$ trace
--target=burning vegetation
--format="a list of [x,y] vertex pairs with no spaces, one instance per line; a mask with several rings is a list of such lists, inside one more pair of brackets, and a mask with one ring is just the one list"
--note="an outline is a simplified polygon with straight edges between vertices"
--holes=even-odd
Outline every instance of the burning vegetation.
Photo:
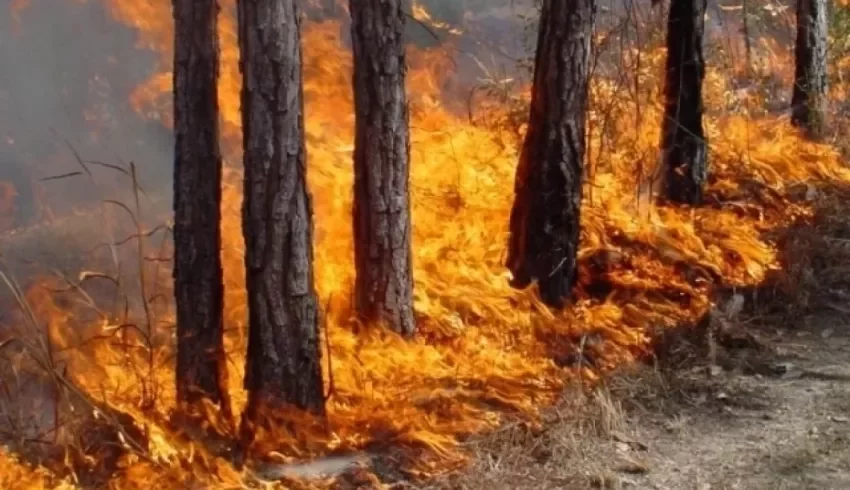
[[[348,6],[311,1],[301,24],[293,1],[65,0],[65,9],[99,9],[103,22],[133,33],[140,53],[155,54],[150,76],[126,95],[136,118],[174,130],[177,152],[173,204],[161,187],[142,185],[146,164],[94,160],[67,144],[73,162],[51,175],[4,175],[0,181],[0,246],[5,294],[0,336],[4,364],[0,377],[0,481],[4,488],[213,488],[379,486],[379,480],[424,478],[455,470],[467,461],[462,441],[515,417],[532,426],[571,381],[592,384],[613,368],[650,358],[656,331],[701,322],[724,289],[757,287],[788,279],[778,244],[783,231],[812,219],[820,197],[850,183],[842,152],[821,122],[841,116],[848,58],[830,54],[828,95],[793,88],[801,73],[815,72],[815,85],[826,88],[820,39],[807,30],[812,58],[795,75],[793,10],[763,7],[772,24],[726,36],[742,17],[700,0],[673,0],[673,5],[544,1],[534,78],[527,81],[513,54],[495,46],[482,18],[520,29],[524,17],[536,24],[537,12],[469,0],[470,12],[443,20],[428,2],[416,2],[411,13],[376,6],[401,2],[362,1],[349,16]],[[19,228],[22,198],[27,184],[40,177],[51,177],[31,189],[73,186],[107,193],[78,212],[90,244],[56,240],[46,209],[30,215],[38,233]],[[11,262],[36,248],[74,248],[72,263],[28,264],[22,277]],[[12,27],[27,30],[28,12],[50,12],[34,0],[12,2]],[[360,462],[365,469],[334,478],[313,475]],[[793,89],[794,101],[813,101],[806,112],[784,113]],[[25,156],[8,138],[0,147],[18,160]],[[93,133],[112,122],[92,116]],[[511,65],[510,76],[495,76],[499,65]],[[322,471],[305,464],[322,457]],[[10,99],[0,79],[0,102]]]

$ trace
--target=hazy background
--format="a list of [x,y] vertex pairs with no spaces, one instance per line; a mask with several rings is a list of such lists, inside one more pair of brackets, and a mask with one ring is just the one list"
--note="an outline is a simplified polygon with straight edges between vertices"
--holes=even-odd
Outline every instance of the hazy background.
[[[5,0],[4,14],[0,16],[0,218],[0,231],[34,222],[51,213],[60,214],[75,206],[90,203],[99,197],[82,179],[37,183],[41,178],[80,170],[69,144],[85,159],[114,163],[134,161],[138,166],[144,183],[167,199],[171,189],[172,133],[159,122],[138,117],[128,102],[131,91],[154,73],[158,55],[136,46],[137,33],[112,19],[100,0],[29,0],[29,8],[10,16],[12,0]],[[449,38],[456,51],[458,79],[467,84],[476,84],[483,74],[473,55],[495,75],[510,73],[534,45],[534,26],[521,18],[532,18],[536,0],[420,0],[436,20],[460,27],[465,33],[457,37],[438,30],[428,30],[412,20],[408,22],[407,40],[419,46],[434,46]],[[716,21],[721,11],[718,1],[710,1],[707,29],[711,35],[735,37],[740,33],[739,11],[726,11],[724,23]],[[601,25],[625,13],[632,0],[600,0],[599,21]],[[644,13],[651,12],[648,0],[635,1]],[[17,196],[9,194],[12,185]]]
[[48,176],[80,170],[68,145],[73,146],[83,158],[108,162],[133,161],[145,169],[144,176],[151,186],[168,174],[172,142],[170,132],[157,123],[144,121],[134,113],[128,102],[130,91],[150,75],[155,56],[135,47],[135,34],[123,26],[111,20],[99,1],[35,0],[17,16],[9,15],[9,0],[0,18],[0,180],[12,181],[19,195],[15,202],[19,225],[38,218],[43,211],[35,207],[32,192],[47,194],[38,198],[59,214],[70,204],[92,201],[91,188],[80,179],[51,182],[40,186],[32,181]]
[[[100,0],[30,0],[28,7],[19,12],[14,10],[12,0],[4,0],[0,17],[0,216],[0,232],[36,222],[51,214],[60,215],[73,207],[90,205],[100,196],[80,177],[39,183],[39,179],[81,170],[69,145],[84,159],[116,163],[136,162],[147,186],[157,189],[167,199],[172,172],[172,133],[158,122],[143,119],[134,112],[128,101],[132,90],[155,72],[156,54],[136,47],[136,32],[112,19]],[[489,16],[485,23],[466,10],[496,10],[529,4],[531,0],[423,0],[424,4],[437,20],[457,25],[472,22],[480,38],[498,32],[504,35],[509,22],[499,16]],[[411,20],[408,24],[408,40],[422,46],[438,44],[430,32]],[[460,50],[475,50],[482,47],[468,39],[457,43]],[[521,45],[500,47],[515,55]],[[475,64],[461,63],[461,71],[468,70]],[[510,58],[490,61],[510,65]],[[99,171],[105,180],[114,178],[107,172]]]

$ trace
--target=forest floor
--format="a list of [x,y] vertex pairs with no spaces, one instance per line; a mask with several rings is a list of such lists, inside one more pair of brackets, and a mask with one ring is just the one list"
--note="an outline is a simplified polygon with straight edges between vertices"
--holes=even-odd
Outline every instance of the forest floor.
[[[560,405],[546,415],[541,429],[529,429],[524,423],[506,424],[502,430],[469,443],[473,458],[467,471],[418,487],[422,489],[593,489],[733,490],[850,489],[850,304],[845,310],[805,305],[807,316],[771,321],[743,320],[732,328],[754,341],[705,349],[711,338],[676,341],[668,349],[687,351],[686,360],[673,365],[633,366],[606,379],[601,387],[590,394],[576,387],[565,392]],[[829,210],[835,230],[809,230],[823,237],[846,243],[850,235],[848,208]],[[822,270],[808,270],[808,279],[821,280],[824,263],[850,265],[850,250],[828,250],[831,260],[822,257],[823,248],[804,249],[805,254],[819,262]],[[832,296],[832,285],[822,284],[810,296]],[[517,17],[513,3],[503,18]],[[790,298],[792,310],[799,298]],[[792,257],[802,263],[807,259]]]
[[834,313],[821,313],[795,324],[747,333],[759,341],[740,348],[723,349],[714,359],[691,358],[688,369],[639,368],[611,377],[602,389],[588,395],[569,393],[541,430],[533,431],[516,424],[475,444],[476,459],[470,469],[426,488],[507,489],[546,489],[623,488],[685,490],[755,489],[849,489],[850,481],[850,319]]

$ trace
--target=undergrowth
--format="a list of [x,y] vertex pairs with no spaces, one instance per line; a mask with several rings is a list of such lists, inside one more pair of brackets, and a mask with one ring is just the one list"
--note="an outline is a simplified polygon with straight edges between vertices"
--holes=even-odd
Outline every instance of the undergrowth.
[[[7,286],[16,312],[0,341],[0,349],[7,360],[0,372],[0,436],[5,446],[38,470],[27,469],[0,450],[0,468],[13,467],[15,478],[49,481],[59,479],[81,486],[104,485],[130,461],[162,478],[148,485],[187,485],[176,475],[200,467],[214,479],[232,487],[262,486],[255,478],[216,461],[227,458],[227,448],[214,449],[206,434],[185,434],[160,413],[169,402],[173,379],[161,375],[173,361],[173,326],[161,320],[168,317],[169,225],[146,228],[141,217],[145,192],[138,185],[135,167],[98,164],[77,158],[82,174],[90,176],[94,164],[116,172],[129,188],[127,200],[107,199],[102,202],[106,231],[116,226],[105,209],[120,210],[127,235],[112,234],[94,257],[106,272],[54,273],[38,294],[28,291],[5,269],[0,277]],[[660,410],[647,393],[666,393],[672,398],[677,390],[666,373],[701,363],[714,364],[718,342],[741,340],[735,331],[751,325],[754,317],[765,323],[795,319],[822,308],[841,309],[848,298],[847,287],[850,259],[850,226],[845,219],[850,191],[818,182],[800,183],[777,190],[770,187],[772,175],[742,194],[749,202],[731,204],[723,189],[715,189],[716,207],[739,205],[742,213],[759,212],[781,214],[788,203],[814,207],[812,214],[764,237],[778,248],[781,270],[753,291],[724,290],[721,274],[713,270],[718,301],[701,326],[683,325],[685,335],[666,343],[660,339],[649,361],[651,375],[632,383],[613,376],[587,392],[584,386],[562,392],[559,403],[536,421],[523,417],[511,419],[486,438],[468,438],[464,446],[478,456],[471,464],[482,488],[489,478],[508,478],[497,468],[559,464],[567,455],[587,450],[586,460],[601,457],[582,441],[591,436],[628,440],[624,400],[642,401],[644,409]],[[658,65],[663,29],[663,12],[631,4],[626,16],[603,16],[594,52],[594,75],[606,83],[594,85],[589,151],[595,167],[588,169],[590,202],[596,187],[605,187],[594,176],[616,171],[613,155],[617,149],[622,160],[638,164],[633,192],[639,194],[638,182],[657,162],[655,146],[640,145],[644,130],[658,122],[650,116],[659,105],[660,86],[650,70]],[[711,46],[712,60],[735,74],[729,90],[717,96],[712,111],[751,117],[782,108],[788,97],[775,87],[789,87],[787,57],[775,48],[789,41],[766,39],[747,48],[751,57],[741,61],[732,46],[719,41]],[[478,126],[510,134],[514,144],[520,143],[527,111],[528,71],[516,70],[508,76],[498,67],[476,58],[481,74],[481,104],[469,103],[467,116]],[[114,392],[83,391],[75,381],[75,358],[97,342],[111,344],[119,355],[113,359],[135,386]],[[88,310],[90,330],[55,331],[30,300],[79,302]],[[589,353],[605,352],[604,342],[582,334],[578,354],[564,363],[566,378],[594,365]],[[564,469],[561,484],[606,486],[605,469],[580,473]],[[170,437],[188,439],[195,453],[190,455],[156,454],[156,440]],[[843,93],[844,57],[834,58],[836,94]],[[654,260],[664,253],[636,240],[629,248]],[[833,37],[839,39],[847,24],[841,11],[833,20]],[[755,181],[755,177],[736,173],[732,160],[719,162],[730,175]],[[844,126],[836,124],[829,141],[847,141]],[[830,104],[835,121],[847,117],[841,102]],[[738,163],[747,162],[749,148],[743,148]],[[530,474],[513,474],[518,484]],[[556,420],[571,418],[574,424],[556,424]],[[126,412],[114,409],[119,399]],[[411,451],[424,459],[425,451]],[[774,63],[758,64],[765,57]]]

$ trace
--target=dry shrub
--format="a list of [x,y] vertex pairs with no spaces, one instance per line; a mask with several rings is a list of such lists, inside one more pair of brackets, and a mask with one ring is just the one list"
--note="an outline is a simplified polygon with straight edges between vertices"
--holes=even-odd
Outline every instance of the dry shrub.
[[829,309],[842,313],[850,313],[850,308],[843,306],[850,297],[850,219],[850,188],[828,187],[817,191],[814,215],[809,221],[792,226],[784,231],[778,240],[779,257],[782,268],[773,296],[774,306],[790,321],[798,320],[812,313]]

